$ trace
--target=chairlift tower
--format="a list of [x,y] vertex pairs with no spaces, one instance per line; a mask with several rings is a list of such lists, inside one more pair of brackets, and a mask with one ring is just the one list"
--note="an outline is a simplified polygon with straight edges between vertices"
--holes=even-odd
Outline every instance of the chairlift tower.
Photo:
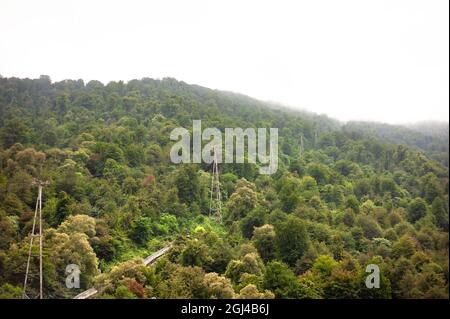
[[220,184],[217,157],[216,153],[214,153],[214,159],[212,173],[211,181],[210,200],[210,204],[209,217],[217,222],[222,223],[222,206],[221,197]]
[[[31,273],[30,269],[31,257],[39,257],[39,294],[35,297],[43,300],[43,274],[42,251],[42,238],[43,240],[42,231],[42,191],[43,187],[48,185],[48,181],[42,181],[35,179],[31,184],[38,187],[38,193],[34,215],[32,228],[30,236],[30,242],[27,262],[24,282],[22,298],[25,299],[31,299],[27,293],[27,289],[29,285],[30,273]],[[37,255],[33,254],[33,247],[34,245],[39,247],[39,254]]]
[[300,137],[300,142],[299,153],[300,159],[303,155],[304,151],[304,141],[303,132]]

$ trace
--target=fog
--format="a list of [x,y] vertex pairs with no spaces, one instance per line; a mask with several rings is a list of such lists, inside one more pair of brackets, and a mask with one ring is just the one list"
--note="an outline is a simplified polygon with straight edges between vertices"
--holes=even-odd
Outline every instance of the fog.
[[391,1],[234,1],[184,1],[180,0],[148,1],[56,1],[0,0],[0,75],[9,77],[14,76],[35,78],[42,74],[49,75],[55,81],[66,79],[100,80],[105,83],[112,80],[128,80],[145,77],[159,78],[170,77],[216,89],[238,92],[263,100],[276,101],[290,106],[328,115],[341,120],[368,120],[392,123],[407,123],[426,120],[449,120],[449,1]]

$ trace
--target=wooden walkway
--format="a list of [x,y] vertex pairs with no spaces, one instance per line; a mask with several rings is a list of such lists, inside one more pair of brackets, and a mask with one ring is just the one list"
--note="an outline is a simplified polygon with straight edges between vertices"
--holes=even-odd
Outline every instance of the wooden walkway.
[[97,294],[98,292],[99,291],[95,288],[91,288],[75,296],[73,299],[87,299]]
[[[147,257],[143,260],[144,265],[149,266],[151,265],[162,256],[168,252],[170,250],[172,246],[170,245],[168,246],[163,248],[158,251]],[[86,299],[90,298],[98,293],[98,290],[94,287],[91,288],[75,296],[73,299]]]
[[171,246],[167,246],[156,252],[144,259],[144,263],[147,267],[148,266],[152,264],[158,259],[165,254],[171,249]]

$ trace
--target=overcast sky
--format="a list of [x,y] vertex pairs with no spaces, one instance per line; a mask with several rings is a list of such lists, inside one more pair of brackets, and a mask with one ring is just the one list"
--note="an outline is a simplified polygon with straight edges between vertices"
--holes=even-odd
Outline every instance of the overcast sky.
[[103,82],[148,77],[155,78],[170,77],[211,88],[238,92],[265,100],[270,100],[328,115],[343,120],[369,120],[398,123],[426,120],[449,120],[449,0],[365,1],[361,0],[299,1],[196,0],[124,1],[0,0],[0,75],[35,78],[42,74],[50,75],[53,81],[69,79],[99,80]]

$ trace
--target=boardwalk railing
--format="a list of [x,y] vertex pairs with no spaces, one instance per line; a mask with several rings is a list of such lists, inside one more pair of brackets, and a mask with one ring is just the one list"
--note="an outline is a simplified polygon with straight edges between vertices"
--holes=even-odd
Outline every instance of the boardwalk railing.
[[[168,246],[163,248],[149,256],[144,259],[143,263],[147,266],[151,265],[158,259],[165,254],[171,249],[171,245]],[[98,293],[98,290],[93,287],[75,296],[73,299],[86,299],[90,298]]]
[[144,259],[144,261],[143,261],[146,266],[148,266],[152,264],[158,259],[166,253],[171,249],[171,246],[166,246],[168,247],[163,248]]
[[91,288],[75,296],[73,299],[87,299],[93,296],[98,293],[98,290],[95,288]]

